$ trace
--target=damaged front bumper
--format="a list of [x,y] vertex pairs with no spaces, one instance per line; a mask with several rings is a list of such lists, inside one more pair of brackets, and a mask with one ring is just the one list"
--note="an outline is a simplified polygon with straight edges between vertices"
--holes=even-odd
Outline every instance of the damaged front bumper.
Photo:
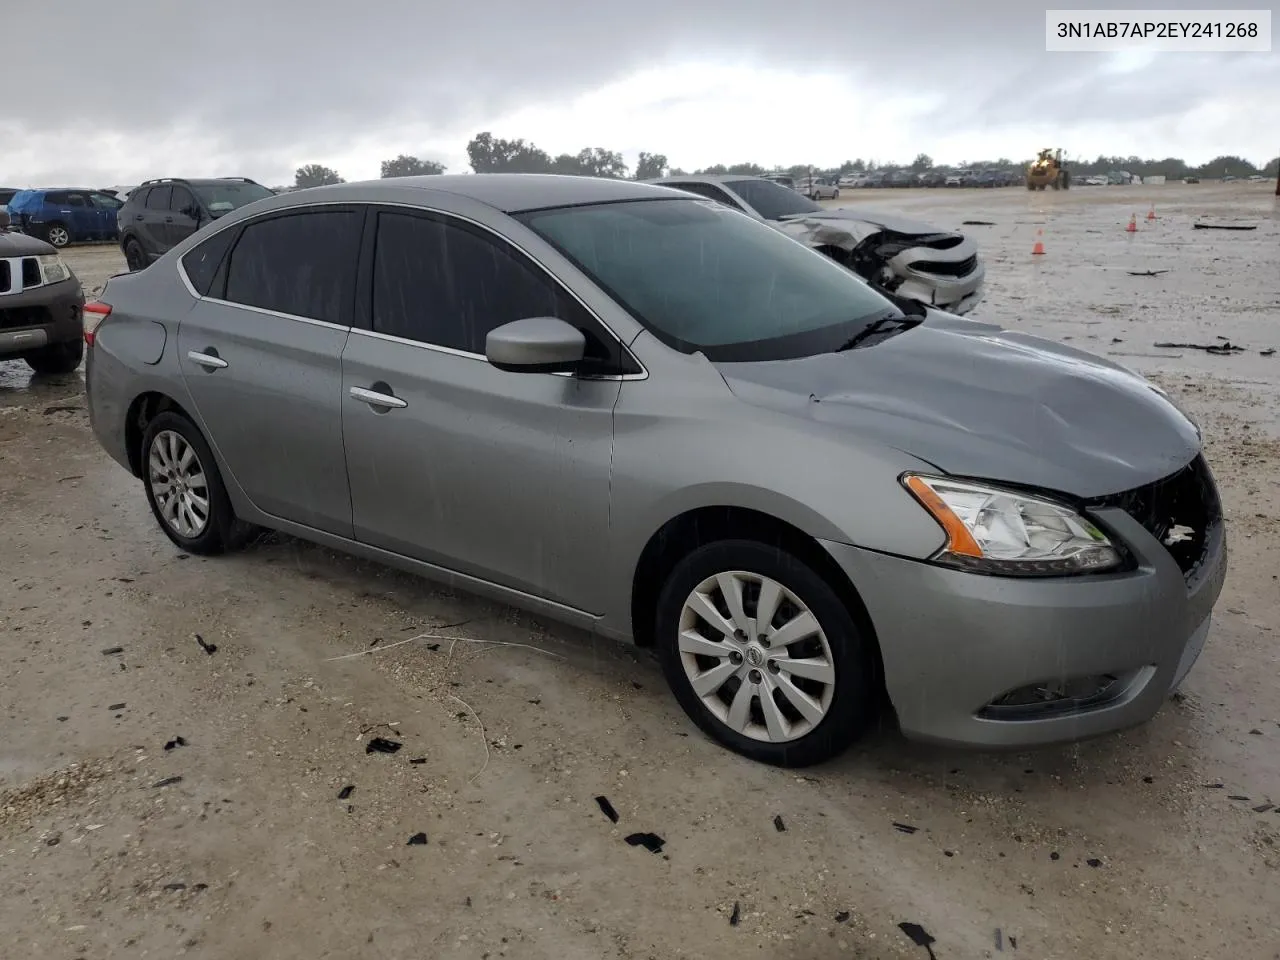
[[976,244],[966,237],[962,243],[946,250],[939,250],[926,247],[912,247],[897,254],[889,260],[887,267],[901,283],[894,292],[898,295],[917,300],[953,314],[963,315],[969,312],[984,298],[985,267],[978,255]]

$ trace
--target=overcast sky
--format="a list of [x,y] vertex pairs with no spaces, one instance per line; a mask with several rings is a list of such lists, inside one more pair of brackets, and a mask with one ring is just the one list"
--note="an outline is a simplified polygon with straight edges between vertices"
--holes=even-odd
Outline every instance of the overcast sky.
[[[1239,154],[1259,164],[1280,153],[1280,54],[1046,54],[1044,7],[1010,0],[782,4],[760,0],[558,0],[554,2],[425,0],[197,3],[174,0],[58,0],[21,5],[20,26],[5,42],[5,91],[0,117],[0,185],[130,184],[154,176],[245,175],[270,184],[291,183],[295,167],[313,161],[335,167],[348,181],[378,176],[380,160],[402,153],[443,161],[453,173],[468,170],[464,145],[478,131],[530,140],[553,154],[597,146],[622,151],[631,164],[639,150],[662,153],[687,170],[719,162],[832,165],[855,158],[908,162],[922,150],[940,163],[1007,156],[1019,160],[1048,145],[1079,155],[1180,156],[1196,164],[1221,154]],[[1198,8],[1250,5],[1198,2]]]

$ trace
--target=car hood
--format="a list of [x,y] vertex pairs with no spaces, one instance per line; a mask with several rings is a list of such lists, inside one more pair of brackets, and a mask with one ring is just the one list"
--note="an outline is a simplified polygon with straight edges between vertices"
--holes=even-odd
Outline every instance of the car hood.
[[857,436],[906,452],[949,474],[1030,486],[1087,499],[1129,490],[1167,476],[1187,464],[1201,448],[1199,430],[1162,392],[1132,371],[1085,352],[987,324],[930,311],[924,323],[854,350],[785,361],[716,364],[732,391],[743,401],[849,430]]
[[836,226],[842,221],[858,221],[871,224],[907,236],[929,236],[948,232],[934,225],[893,214],[869,210],[859,207],[842,207],[823,210],[819,212],[794,215],[781,219],[780,223],[791,223],[810,220],[821,222]]
[[25,256],[38,256],[54,254],[58,251],[52,246],[43,240],[21,233],[5,231],[0,231],[0,258],[7,258]]

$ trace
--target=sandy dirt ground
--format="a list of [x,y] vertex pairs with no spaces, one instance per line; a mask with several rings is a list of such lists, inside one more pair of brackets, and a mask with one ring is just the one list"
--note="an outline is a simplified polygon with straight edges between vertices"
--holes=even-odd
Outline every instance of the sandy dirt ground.
[[[1171,387],[1203,425],[1228,512],[1233,564],[1209,645],[1180,695],[1144,728],[1087,743],[1024,753],[967,753],[908,744],[889,726],[836,762],[798,774],[748,763],[707,742],[680,713],[649,656],[287,538],[270,538],[237,555],[208,561],[178,553],[153,524],[139,484],[106,458],[90,436],[80,377],[33,378],[23,364],[0,364],[0,638],[0,956],[50,958],[555,958],[927,958],[898,925],[923,926],[937,958],[1280,958],[1280,719],[1276,645],[1280,638],[1280,442],[1275,431],[1280,360],[1257,351],[1280,342],[1280,220],[1270,190],[1238,185],[1026,191],[859,191],[841,201],[903,211],[953,226],[969,218],[987,256],[990,296],[977,315],[1115,355]],[[66,255],[89,287],[123,266],[112,248],[73,248]],[[1234,357],[1153,348],[1156,341],[1221,337],[1250,348]],[[1193,231],[1193,221],[1245,217],[1255,232]],[[650,830],[666,840],[658,855],[623,839]],[[396,753],[367,752],[375,736],[403,744]],[[621,817],[615,826],[596,804],[605,795]],[[1048,254],[1029,256],[1039,229]]]

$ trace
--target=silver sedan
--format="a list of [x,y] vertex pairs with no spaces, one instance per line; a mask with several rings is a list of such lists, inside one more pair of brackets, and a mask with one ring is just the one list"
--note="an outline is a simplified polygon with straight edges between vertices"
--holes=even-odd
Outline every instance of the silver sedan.
[[161,530],[185,553],[221,554],[265,526],[444,581],[613,638],[656,648],[676,698],[695,723],[725,746],[767,763],[802,766],[834,755],[869,727],[887,701],[908,736],[971,745],[1024,745],[1087,737],[1147,721],[1186,675],[1204,643],[1226,569],[1222,512],[1196,427],[1154,386],[1104,358],[933,310],[909,316],[848,270],[752,218],[672,189],[599,178],[483,175],[411,178],[317,188],[257,201],[212,223],[139,272],[114,278],[84,312],[89,406],[96,437],[139,480]]

